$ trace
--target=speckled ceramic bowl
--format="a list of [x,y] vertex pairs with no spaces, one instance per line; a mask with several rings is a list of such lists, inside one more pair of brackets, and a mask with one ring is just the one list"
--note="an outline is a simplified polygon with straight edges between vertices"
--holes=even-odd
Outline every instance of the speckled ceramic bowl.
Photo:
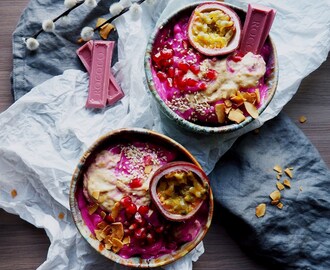
[[115,253],[104,248],[100,248],[100,242],[92,234],[82,217],[78,204],[76,194],[77,190],[81,189],[83,182],[83,178],[84,174],[91,163],[95,158],[96,154],[110,146],[122,142],[129,142],[133,140],[145,141],[151,143],[163,146],[168,150],[172,150],[177,152],[178,156],[176,160],[188,161],[200,166],[197,161],[187,149],[170,138],[161,134],[149,130],[134,128],[132,129],[121,129],[113,131],[99,138],[84,154],[81,158],[77,166],[73,175],[70,190],[70,206],[74,221],[80,233],[95,250],[107,258],[119,264],[131,267],[144,268],[150,268],[162,266],[175,261],[184,256],[194,248],[203,239],[209,228],[211,223],[213,212],[213,196],[211,188],[210,190],[208,200],[208,213],[206,213],[206,217],[205,224],[193,241],[186,243],[170,254],[163,255],[153,259],[143,259],[139,257],[132,257],[128,259],[124,259]]
[[[236,123],[219,126],[213,126],[199,125],[192,122],[188,121],[181,117],[169,108],[159,94],[156,88],[152,73],[153,69],[151,54],[156,40],[158,39],[159,30],[181,17],[191,13],[198,4],[194,3],[186,6],[168,17],[155,29],[151,36],[147,45],[145,57],[145,72],[149,89],[153,96],[156,100],[161,112],[162,112],[177,124],[182,127],[193,132],[208,134],[212,134],[227,133],[235,131],[245,126],[254,120],[251,116],[247,116],[245,120],[237,125]],[[278,77],[278,63],[275,45],[269,36],[266,42],[269,42],[271,49],[270,57],[267,66],[270,70],[269,74],[265,74],[265,83],[268,87],[266,97],[258,109],[260,115],[265,109],[268,106],[274,95],[277,87]],[[239,16],[243,25],[245,18],[245,11],[232,5],[224,3],[233,9]]]

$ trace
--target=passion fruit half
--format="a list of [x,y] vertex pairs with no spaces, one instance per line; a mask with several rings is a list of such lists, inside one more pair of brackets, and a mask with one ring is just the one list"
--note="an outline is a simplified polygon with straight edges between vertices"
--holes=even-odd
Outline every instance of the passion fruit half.
[[200,167],[188,162],[177,161],[169,163],[161,167],[152,175],[149,188],[152,201],[165,218],[172,221],[183,221],[189,219],[197,212],[203,203],[208,197],[210,187],[208,178],[205,173]]
[[239,18],[235,11],[228,7],[220,3],[214,2],[208,2],[199,5],[195,8],[190,18],[188,25],[188,36],[190,44],[199,52],[207,56],[217,56],[227,54],[233,52],[239,45],[241,37],[241,23]]

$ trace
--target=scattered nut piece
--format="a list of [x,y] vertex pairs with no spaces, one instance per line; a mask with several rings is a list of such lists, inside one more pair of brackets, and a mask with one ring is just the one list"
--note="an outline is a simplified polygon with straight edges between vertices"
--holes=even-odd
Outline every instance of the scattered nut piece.
[[289,168],[287,168],[283,171],[292,179],[293,178],[293,174],[291,169]]
[[100,191],[93,191],[92,193],[92,197],[96,200],[98,200],[100,195]]
[[283,207],[283,203],[279,202],[276,206],[280,209],[284,208]]
[[282,173],[282,169],[281,166],[277,165],[275,165],[273,169],[275,171],[279,173]]
[[231,107],[232,106],[232,102],[231,101],[226,99],[224,102],[225,106],[227,107]]
[[17,192],[16,189],[12,189],[11,192],[11,197],[14,198],[17,196]]
[[300,186],[299,189],[301,192],[303,190],[302,186]]
[[114,220],[118,217],[120,209],[121,209],[121,205],[120,202],[116,202],[113,207],[112,210],[111,215]]
[[263,217],[265,215],[266,209],[266,204],[264,203],[259,204],[256,208],[256,209],[255,213],[258,218]]
[[308,119],[304,116],[300,116],[299,121],[301,123],[305,123],[307,120]]
[[130,244],[130,236],[126,236],[122,241],[123,245],[127,245]]
[[112,234],[113,237],[118,239],[122,239],[124,236],[124,231],[123,224],[120,222],[115,222],[110,225],[110,227]]
[[291,188],[291,183],[289,179],[285,179],[284,178],[283,183],[286,187]]
[[281,192],[280,194],[279,190],[276,190],[274,191],[269,195],[272,200],[273,201],[280,200],[281,196]]
[[147,165],[144,170],[144,171],[146,174],[150,174],[150,173],[152,170],[153,166],[151,165]]
[[256,97],[256,101],[258,105],[260,102],[260,92],[258,87],[255,91]]
[[276,180],[280,180],[281,176],[281,174],[277,174],[276,178],[278,179]]
[[255,119],[258,118],[259,114],[258,110],[255,105],[249,102],[244,102],[244,105],[246,110],[251,117]]
[[218,122],[222,124],[225,123],[226,116],[225,109],[225,105],[223,104],[216,104],[215,107],[215,111],[217,118]]
[[112,249],[114,253],[117,253],[123,246],[123,245],[122,241],[116,238],[113,238],[112,241],[113,244]]
[[58,217],[61,221],[63,219],[65,215],[63,214],[65,213],[61,212],[58,214]]
[[90,205],[87,207],[89,215],[93,215],[91,214],[95,213],[98,208],[98,204],[95,203],[95,204]]
[[272,200],[271,203],[271,205],[276,205],[281,201],[277,200]]
[[278,181],[277,181],[276,185],[277,187],[280,191],[284,189],[285,188],[283,184]]

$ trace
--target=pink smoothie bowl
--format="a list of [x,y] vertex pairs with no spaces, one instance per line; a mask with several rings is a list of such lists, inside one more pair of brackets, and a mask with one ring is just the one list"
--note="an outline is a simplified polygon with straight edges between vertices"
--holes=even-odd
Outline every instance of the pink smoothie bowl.
[[[203,205],[191,220],[186,220],[182,222],[171,221],[166,219],[153,208],[151,200],[149,205],[150,209],[145,219],[148,225],[143,225],[150,230],[154,228],[165,228],[163,232],[155,235],[156,239],[151,245],[144,240],[135,240],[135,234],[130,236],[130,243],[118,251],[106,248],[94,229],[95,224],[100,224],[108,221],[109,214],[105,214],[106,210],[102,209],[91,214],[87,210],[91,202],[86,196],[85,191],[85,187],[86,175],[90,173],[91,164],[95,164],[101,152],[118,153],[118,147],[133,146],[135,152],[146,145],[146,155],[152,155],[156,153],[159,155],[156,171],[160,168],[162,164],[173,161],[187,162],[202,169],[195,157],[186,149],[181,145],[172,139],[166,136],[150,130],[135,128],[126,128],[112,131],[99,138],[94,144],[90,146],[80,159],[75,170],[71,181],[69,202],[71,211],[75,225],[80,233],[90,246],[103,256],[114,262],[128,267],[145,268],[159,267],[175,261],[183,257],[198,245],[202,240],[210,227],[213,214],[213,195],[210,187],[208,193]],[[131,226],[125,219],[128,209],[121,210],[124,214],[119,213],[115,221],[111,221],[117,223],[120,219],[125,229],[125,235]],[[125,172],[127,177],[135,173],[134,170],[138,170],[140,164],[136,163],[136,165],[130,167],[130,173]],[[194,232],[192,237],[187,237],[196,226],[191,224],[197,224],[197,220],[199,227]],[[181,231],[181,235],[177,238],[173,238],[170,243],[169,238]],[[141,160],[145,160],[140,151],[138,156]],[[174,239],[180,239],[177,243],[173,243]],[[136,211],[134,220],[139,215]],[[153,217],[156,212],[158,218]],[[121,157],[126,154],[120,153]],[[123,167],[120,165],[115,168]],[[136,253],[134,249],[139,250]],[[127,166],[128,163],[124,160]],[[138,212],[140,213],[140,206]]]
[[[246,115],[244,121],[239,122],[227,121],[221,124],[214,121],[195,120],[192,113],[189,117],[184,117],[189,110],[181,114],[177,112],[182,108],[182,99],[178,99],[176,103],[170,100],[176,93],[180,93],[180,89],[176,89],[176,85],[172,86],[171,83],[176,80],[177,73],[173,72],[181,63],[180,57],[187,59],[191,56],[180,56],[180,52],[184,50],[195,53],[193,61],[198,62],[201,57],[192,45],[182,29],[188,29],[187,22],[198,4],[195,3],[185,6],[166,18],[163,22],[158,25],[152,34],[147,45],[145,56],[145,71],[148,88],[156,102],[161,113],[165,114],[168,118],[181,127],[193,132],[205,134],[217,134],[233,132],[244,127],[253,121],[256,117],[252,118],[250,115]],[[259,83],[260,87],[260,99],[256,107],[259,117],[269,104],[274,96],[277,87],[278,79],[278,62],[275,44],[269,35],[265,41],[261,54],[265,63],[265,72]],[[168,51],[167,46],[174,49],[173,60],[165,60],[169,62],[165,72],[160,72],[155,59],[160,48],[165,48],[165,58]],[[247,12],[239,8],[222,2],[222,4],[234,11],[239,19],[242,30]],[[226,55],[212,56],[201,56],[205,58],[222,60],[230,56]],[[175,51],[176,41],[177,36],[183,40],[180,49]],[[194,92],[194,80],[188,79],[186,84],[191,83],[192,87],[186,86]],[[168,78],[171,71],[173,75],[169,84]],[[179,108],[173,109],[177,104],[181,104]],[[213,120],[215,115],[215,107],[213,107]],[[174,41],[168,42],[169,35]],[[247,87],[244,91],[251,91]],[[182,33],[178,30],[181,26]],[[198,117],[204,117],[202,114]],[[166,89],[165,82],[168,87]],[[213,103],[210,110],[212,110]]]

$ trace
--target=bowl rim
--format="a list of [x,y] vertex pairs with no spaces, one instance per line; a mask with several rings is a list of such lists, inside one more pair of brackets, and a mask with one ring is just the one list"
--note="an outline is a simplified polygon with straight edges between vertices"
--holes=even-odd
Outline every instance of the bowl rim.
[[[227,6],[235,10],[246,13],[244,9],[228,3],[213,1],[209,1],[205,2],[195,2],[184,6],[164,18],[159,25],[156,26],[148,41],[145,53],[144,62],[144,67],[148,88],[156,100],[162,112],[177,124],[186,129],[197,133],[210,134],[220,134],[229,133],[241,129],[255,120],[251,116],[247,116],[243,122],[219,126],[207,126],[199,125],[184,119],[169,108],[159,94],[153,81],[151,63],[152,61],[151,54],[154,41],[157,36],[159,31],[179,13],[183,13],[198,6],[199,4],[216,2]],[[258,109],[259,117],[269,104],[273,98],[277,89],[279,72],[278,61],[278,57],[276,47],[270,35],[269,35],[267,39],[271,45],[272,51],[273,66],[272,68],[273,72],[269,81],[267,98]]]
[[166,254],[154,259],[142,259],[139,257],[133,257],[126,259],[109,250],[105,249],[100,250],[99,247],[100,242],[96,239],[91,237],[91,233],[87,226],[82,219],[80,211],[77,205],[76,194],[77,187],[82,180],[83,172],[88,166],[85,164],[87,160],[95,154],[95,150],[101,149],[114,137],[124,134],[132,135],[133,134],[138,134],[144,137],[152,136],[154,139],[158,139],[159,142],[165,142],[172,146],[180,153],[184,155],[188,160],[202,169],[202,167],[193,155],[183,146],[174,140],[167,136],[151,130],[140,128],[121,128],[109,132],[99,137],[81,156],[72,176],[70,185],[69,198],[69,202],[70,210],[74,223],[82,237],[99,253],[114,262],[125,266],[137,268],[151,268],[163,266],[173,262],[183,257],[198,245],[202,241],[209,229],[212,221],[214,209],[214,204],[213,193],[211,187],[209,189],[209,210],[206,223],[203,227],[198,236],[193,241],[186,243],[174,252],[170,254]]

